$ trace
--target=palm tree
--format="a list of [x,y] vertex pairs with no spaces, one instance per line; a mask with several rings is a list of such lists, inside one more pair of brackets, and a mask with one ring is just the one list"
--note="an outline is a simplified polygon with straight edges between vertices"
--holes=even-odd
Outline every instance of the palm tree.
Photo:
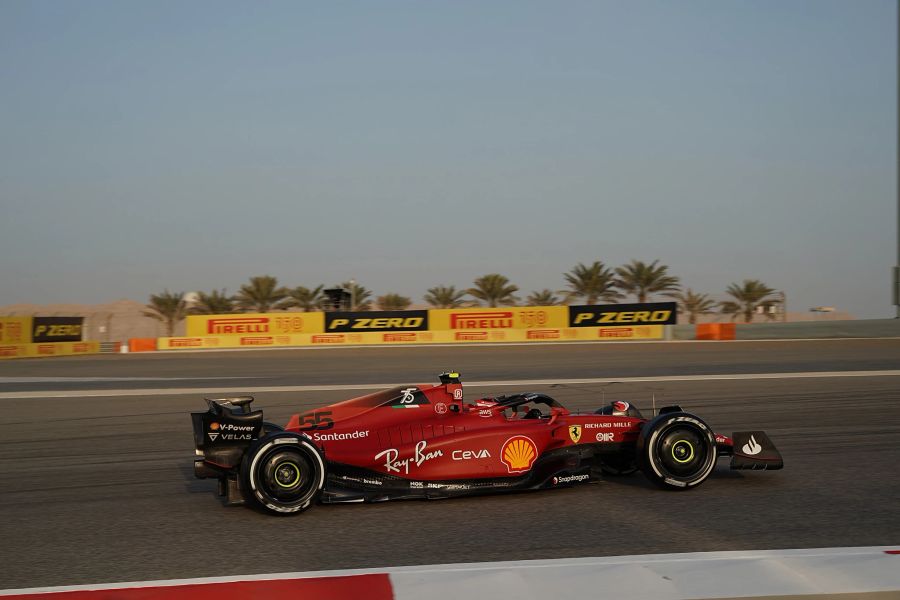
[[187,311],[191,314],[228,314],[234,312],[234,303],[232,297],[228,296],[224,288],[221,290],[214,290],[208,294],[204,292],[197,292],[197,298]]
[[514,294],[519,289],[516,285],[511,285],[509,281],[505,276],[498,274],[488,274],[473,280],[474,287],[468,289],[467,293],[477,299],[486,302],[491,307],[495,307],[499,305],[514,305],[518,299]]
[[288,290],[283,287],[279,287],[277,278],[269,275],[250,277],[250,283],[243,285],[235,296],[236,305],[244,311],[265,313],[272,309],[280,308],[279,303],[288,296]]
[[469,303],[462,299],[467,293],[463,290],[456,290],[455,286],[438,286],[428,289],[424,299],[430,306],[437,308],[456,308],[463,307]]
[[364,287],[355,282],[342,282],[338,287],[348,290],[351,294],[351,311],[366,311],[371,310],[371,297],[372,293]]
[[629,264],[616,269],[618,279],[616,283],[618,287],[627,293],[634,294],[639,303],[646,303],[649,294],[664,292],[675,292],[680,289],[679,277],[667,275],[668,266],[664,265],[657,266],[659,259],[649,264],[634,259]]
[[678,304],[678,308],[681,313],[688,315],[690,324],[696,324],[697,316],[713,313],[717,303],[706,294],[695,293],[692,289],[689,288],[685,291],[680,291],[670,295]]
[[303,286],[299,286],[288,291],[288,297],[284,300],[280,306],[284,308],[291,308],[296,307],[300,308],[304,311],[314,311],[322,308],[322,304],[327,299],[323,293],[323,284],[311,289],[309,289]]
[[[776,305],[779,301],[771,296],[777,291],[758,280],[744,280],[741,285],[733,283],[727,288],[726,293],[734,298],[734,302],[730,300],[721,303],[722,313],[731,315],[733,320],[742,315],[745,323],[750,323],[758,307],[766,308]],[[773,318],[772,314],[768,311],[764,311],[768,318]]]
[[182,320],[183,320],[186,314],[186,305],[183,292],[172,293],[167,290],[160,294],[154,294],[150,296],[150,301],[143,312],[144,315],[161,322],[165,325],[167,337],[172,337],[174,332],[175,325]]
[[565,292],[567,301],[577,298],[584,298],[585,303],[591,305],[596,304],[600,299],[611,303],[623,297],[615,288],[616,283],[612,271],[605,266],[601,261],[595,261],[589,266],[579,263],[569,272],[563,275],[570,289]]
[[547,289],[533,292],[527,297],[526,302],[528,306],[552,306],[560,304],[553,290]]
[[386,311],[391,310],[405,310],[411,305],[411,299],[395,293],[389,293],[377,298],[377,304],[380,310]]

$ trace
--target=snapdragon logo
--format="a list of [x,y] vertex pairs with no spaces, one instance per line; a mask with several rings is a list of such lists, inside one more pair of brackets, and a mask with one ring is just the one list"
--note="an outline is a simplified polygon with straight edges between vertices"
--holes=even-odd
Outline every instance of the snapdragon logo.
[[590,476],[586,474],[578,474],[580,475],[575,475],[559,477],[554,477],[552,481],[554,485],[566,483],[586,481]]

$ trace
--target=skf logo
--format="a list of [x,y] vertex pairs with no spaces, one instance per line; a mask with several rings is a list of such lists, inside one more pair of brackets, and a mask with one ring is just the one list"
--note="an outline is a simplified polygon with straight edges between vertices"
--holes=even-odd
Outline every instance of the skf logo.
[[531,467],[537,457],[537,449],[535,443],[529,438],[525,436],[514,436],[506,441],[501,448],[501,460],[510,473],[518,473],[528,471]]
[[573,443],[577,444],[580,440],[582,435],[582,425],[574,425],[569,427],[569,434],[571,439]]
[[485,312],[461,313],[451,313],[450,318],[450,329],[483,329],[512,328],[514,325],[513,312],[509,311],[487,311]]
[[273,345],[273,338],[269,336],[258,336],[256,337],[244,337],[240,338],[240,344],[243,346],[250,346]]
[[207,333],[213,335],[236,334],[259,333],[269,333],[269,318],[265,317],[239,317],[237,318],[227,318],[209,319],[207,322]]

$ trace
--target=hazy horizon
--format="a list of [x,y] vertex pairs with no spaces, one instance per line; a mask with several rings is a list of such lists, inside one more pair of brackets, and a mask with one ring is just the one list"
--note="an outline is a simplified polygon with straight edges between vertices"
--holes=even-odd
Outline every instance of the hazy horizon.
[[353,278],[376,296],[395,291],[420,303],[427,288],[445,284],[467,289],[476,277],[498,271],[519,287],[522,299],[534,290],[565,288],[562,274],[581,263],[660,259],[688,287],[721,299],[728,284],[754,278],[786,293],[790,312],[825,304],[861,317],[893,317],[889,276],[897,254],[897,4],[886,0],[717,2],[304,3],[32,1],[0,2],[0,187],[0,304],[103,303],[126,297],[144,302],[152,292],[237,289],[253,275],[271,274],[288,286],[326,286]]

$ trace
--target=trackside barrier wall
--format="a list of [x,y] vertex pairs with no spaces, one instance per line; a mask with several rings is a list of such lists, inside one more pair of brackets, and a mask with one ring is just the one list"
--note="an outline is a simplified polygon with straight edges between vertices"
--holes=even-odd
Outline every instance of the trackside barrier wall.
[[613,305],[473,308],[389,311],[294,313],[261,313],[218,315],[195,315],[187,317],[186,336],[158,338],[158,350],[217,348],[355,345],[497,342],[516,342],[660,339],[664,338],[664,326],[674,323],[677,315],[675,302]]
[[546,328],[526,330],[477,330],[461,331],[377,332],[305,334],[284,336],[272,335],[178,337],[159,338],[157,345],[159,350],[258,347],[318,346],[339,345],[381,345],[470,343],[485,342],[597,341],[612,341],[646,339],[662,339],[664,325],[643,325],[624,328]]
[[59,356],[69,356],[100,353],[100,342],[64,342],[42,343],[12,344],[0,344],[0,359],[25,358],[37,358]]
[[[900,337],[900,319],[871,319],[865,320],[823,321],[753,323],[751,324],[735,323],[735,340],[805,339],[864,338],[877,338]],[[675,340],[691,340],[698,339],[696,325],[673,325],[673,335]]]
[[58,317],[24,316],[26,317],[0,317],[0,359],[25,358],[36,358],[99,353],[99,343],[82,341],[83,317]]

